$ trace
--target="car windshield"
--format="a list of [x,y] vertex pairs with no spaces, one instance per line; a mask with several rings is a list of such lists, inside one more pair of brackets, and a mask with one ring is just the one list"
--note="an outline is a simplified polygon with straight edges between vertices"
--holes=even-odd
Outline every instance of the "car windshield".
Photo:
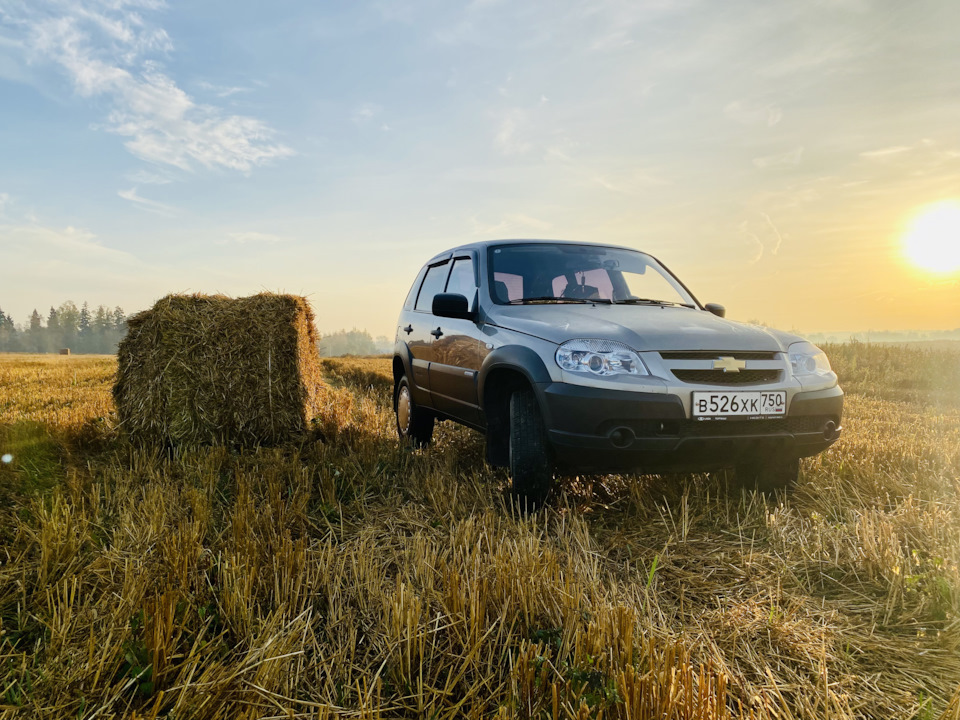
[[670,273],[652,257],[641,252],[607,247],[568,244],[533,243],[491,247],[489,251],[491,294],[497,304],[527,304],[595,301],[616,304],[696,306],[696,301]]

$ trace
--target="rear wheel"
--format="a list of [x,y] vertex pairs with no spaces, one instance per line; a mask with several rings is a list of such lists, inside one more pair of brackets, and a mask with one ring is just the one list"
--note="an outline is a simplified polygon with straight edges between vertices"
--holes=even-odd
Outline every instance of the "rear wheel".
[[543,504],[552,487],[553,475],[552,461],[543,421],[533,392],[529,388],[513,391],[510,400],[509,466],[513,491],[525,509],[536,509]]
[[414,447],[422,447],[429,444],[432,439],[435,418],[430,412],[416,405],[412,397],[409,382],[404,375],[397,384],[394,397],[394,404],[397,428],[400,439],[410,444]]
[[789,459],[772,459],[741,464],[736,467],[736,477],[739,485],[748,489],[754,489],[766,493],[772,493],[778,490],[792,490],[797,483],[799,475],[799,459],[794,457]]

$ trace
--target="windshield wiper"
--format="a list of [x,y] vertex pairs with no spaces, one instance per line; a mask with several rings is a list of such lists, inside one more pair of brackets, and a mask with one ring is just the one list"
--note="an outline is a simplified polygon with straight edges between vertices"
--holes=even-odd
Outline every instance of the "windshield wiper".
[[596,298],[592,299],[546,296],[540,296],[536,297],[526,297],[507,301],[507,304],[514,305],[532,303],[566,303],[589,304],[612,304],[611,300],[603,298]]
[[675,306],[691,308],[695,308],[694,305],[672,301],[659,300],[647,298],[636,298],[632,297],[616,301],[616,304],[638,304],[664,306]]

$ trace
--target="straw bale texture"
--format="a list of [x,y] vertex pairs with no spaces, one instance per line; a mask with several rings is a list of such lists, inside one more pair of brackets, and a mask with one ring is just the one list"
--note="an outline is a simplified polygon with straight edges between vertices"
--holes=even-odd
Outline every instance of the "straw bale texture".
[[305,298],[296,296],[265,293],[238,299],[217,295],[170,295],[157,302],[154,307],[129,319],[128,334],[119,344],[117,376],[113,391],[120,423],[134,442],[180,446],[219,444],[237,446],[279,444],[307,430],[318,412],[322,387],[313,313]]

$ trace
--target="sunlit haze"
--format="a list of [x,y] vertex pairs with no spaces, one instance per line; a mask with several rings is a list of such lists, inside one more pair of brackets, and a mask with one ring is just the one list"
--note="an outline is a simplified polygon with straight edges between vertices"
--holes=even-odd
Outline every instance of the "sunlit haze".
[[221,292],[237,296],[275,289],[309,296],[322,332],[357,327],[392,337],[397,311],[420,265],[435,252],[476,239],[532,237],[615,243],[651,252],[673,270],[702,302],[724,303],[730,317],[808,332],[954,329],[960,320],[960,3],[939,0],[782,2],[653,1],[292,2],[119,0],[0,0],[0,307],[18,322],[69,299],[137,311],[168,292]]
[[922,210],[913,221],[904,237],[904,245],[907,256],[915,265],[931,272],[949,274],[960,271],[960,202],[943,202]]

